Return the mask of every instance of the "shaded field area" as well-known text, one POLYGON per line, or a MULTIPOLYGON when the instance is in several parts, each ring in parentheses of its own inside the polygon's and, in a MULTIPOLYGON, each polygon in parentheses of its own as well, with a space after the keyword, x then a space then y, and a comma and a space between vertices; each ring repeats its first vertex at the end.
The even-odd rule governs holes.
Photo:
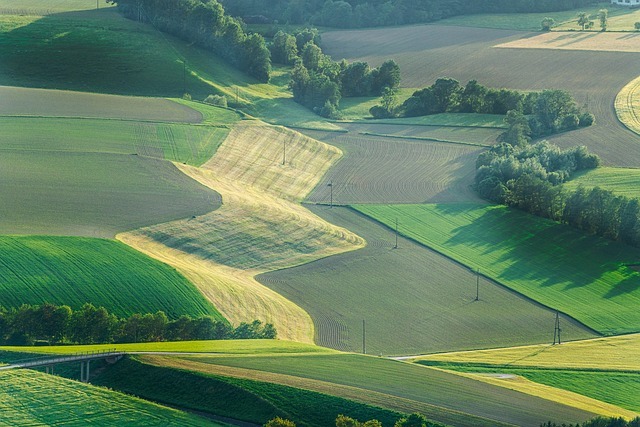
POLYGON ((112 237, 119 232, 174 219, 204 214, 220 206, 220 196, 183 174, 170 162, 132 155, 47 151, 11 150, 3 153, 0 159, 0 179, 5 183, 0 188, 0 197, 4 201, 0 207, 0 234, 34 234, 79 235, 95 237, 112 237))
POLYGON ((203 116, 200 112, 181 104, 160 98, 130 97, 111 95, 55 90, 0 86, 0 116, 37 116, 101 118, 169 122, 198 123, 202 122, 203 116))
POLYGON ((615 96, 628 82, 637 77, 640 66, 640 57, 633 53, 609 52, 565 51, 546 49, 498 49, 493 46, 537 35, 515 31, 431 25, 381 29, 327 32, 323 34, 324 51, 335 59, 346 58, 351 61, 360 60, 367 61, 373 66, 378 66, 389 57, 394 58, 400 66, 402 74, 402 85, 406 87, 427 87, 438 78, 445 76, 457 79, 463 83, 473 79, 486 86, 524 90, 563 89, 572 93, 580 106, 586 104, 588 110, 595 114, 596 126, 548 138, 555 143, 564 147, 582 144, 602 157, 606 164, 622 166, 640 166, 640 146, 636 136, 620 124, 613 108, 615 96))
POLYGON ((575 189, 581 185, 588 188, 597 187, 612 191, 617 194, 626 196, 632 198, 640 198, 640 169, 611 168, 607 167, 601 167, 590 171, 578 173, 569 181, 564 184, 564 188, 575 189))
POLYGON ((397 218, 402 225, 400 232, 472 268, 480 268, 485 275, 539 302, 569 315, 603 334, 615 334, 637 332, 640 324, 640 314, 637 309, 640 298, 640 273, 633 268, 640 258, 640 250, 626 245, 583 233, 571 227, 501 206, 461 205, 358 205, 358 210, 392 227, 397 218))
POLYGON ((263 425, 269 420, 278 416, 294 420, 298 426, 323 427, 334 425, 338 415, 343 414, 362 420, 377 419, 387 425, 392 425, 401 417, 398 413, 318 392, 272 383, 210 374, 194 371, 185 371, 189 368, 175 359, 177 367, 163 367, 163 362, 169 359, 145 356, 142 361, 128 358, 109 368, 93 380, 94 383, 151 400, 164 402, 176 406, 263 425), (149 359, 153 364, 146 363, 149 359))
MULTIPOLYGON (((309 313, 314 321, 316 332, 316 342, 320 345, 348 351, 362 351, 362 321, 366 320, 366 351, 370 354, 398 355, 445 351, 455 348, 460 349, 487 348, 500 346, 553 341, 554 313, 524 299, 484 278, 480 280, 481 300, 476 302, 476 276, 474 272, 424 247, 402 237, 398 240, 399 248, 394 250, 395 238, 392 231, 347 208, 308 206, 313 212, 331 222, 355 232, 367 241, 367 246, 356 251, 334 256, 289 269, 271 272, 257 277, 259 281, 299 305, 309 313)), ((595 336, 590 332, 563 316, 563 324, 567 339, 579 339, 595 336)), ((402 230, 407 226, 401 222, 402 230)))
POLYGON ((130 426, 201 426, 222 427, 223 425, 192 415, 109 390, 29 370, 17 370, 0 374, 0 408, 2 412, 0 423, 7 425, 35 425, 84 426, 88 424, 130 426))
POLYGON ((590 412, 449 373, 413 364, 372 357, 353 355, 311 355, 304 357, 287 356, 275 357, 233 357, 185 358, 187 362, 193 362, 191 369, 199 368, 206 372, 206 364, 219 365, 243 369, 242 373, 249 374, 246 370, 277 374, 272 381, 282 375, 308 380, 309 387, 319 386, 317 382, 336 384, 333 393, 354 392, 354 388, 359 390, 358 401, 378 399, 380 406, 392 409, 399 406, 407 408, 402 412, 423 412, 428 418, 453 425, 476 425, 480 426, 513 424, 523 426, 535 426, 543 422, 540 418, 564 421, 588 419, 595 414, 590 412))
POLYGON ((0 306, 7 308, 18 307, 23 304, 41 304, 47 302, 60 305, 68 305, 76 310, 88 302, 98 306, 104 306, 109 312, 121 317, 127 317, 135 313, 154 313, 161 310, 174 319, 184 314, 194 317, 209 315, 223 319, 213 306, 181 275, 173 269, 134 250, 119 242, 101 239, 66 237, 32 236, 12 237, 0 237, 0 249, 3 254, 0 264, 0 306))
POLYGON ((323 178, 306 199, 312 203, 330 203, 331 189, 327 186, 330 182, 333 187, 333 200, 335 204, 366 203, 405 203, 481 201, 471 188, 475 174, 475 160, 481 151, 481 147, 430 141, 420 141, 358 134, 354 132, 374 130, 399 136, 405 135, 438 137, 483 140, 494 138, 496 130, 449 128, 408 127, 387 125, 348 125, 351 131, 347 133, 304 131, 307 135, 340 148, 345 156, 323 178))

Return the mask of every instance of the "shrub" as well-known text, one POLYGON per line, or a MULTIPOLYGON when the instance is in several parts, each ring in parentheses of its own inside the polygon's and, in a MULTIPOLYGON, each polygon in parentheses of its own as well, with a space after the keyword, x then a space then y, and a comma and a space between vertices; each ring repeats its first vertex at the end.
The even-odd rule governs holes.
POLYGON ((223 96, 215 95, 208 95, 204 100, 205 103, 212 105, 226 108, 228 105, 226 96, 222 95, 223 96))

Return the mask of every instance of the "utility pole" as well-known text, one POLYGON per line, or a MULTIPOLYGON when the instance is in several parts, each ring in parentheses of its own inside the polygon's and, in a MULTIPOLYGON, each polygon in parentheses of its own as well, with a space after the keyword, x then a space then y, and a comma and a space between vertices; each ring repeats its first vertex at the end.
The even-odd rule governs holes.
POLYGON ((559 312, 556 312, 555 326, 554 329, 554 340, 553 344, 561 344, 561 334, 560 321, 559 312))
POLYGON ((326 186, 330 187, 330 208, 334 207, 333 206, 333 195, 332 197, 333 188, 332 181, 330 181, 330 183, 326 186))
POLYGON ((363 334, 363 354, 366 354, 366 324, 364 318, 362 322, 363 334))
POLYGON ((395 223, 395 244, 394 249, 398 249, 398 220, 396 216, 395 223))
POLYGON ((476 284, 476 296, 475 301, 479 301, 479 282, 480 276, 479 267, 476 272, 476 279, 477 277, 476 284))

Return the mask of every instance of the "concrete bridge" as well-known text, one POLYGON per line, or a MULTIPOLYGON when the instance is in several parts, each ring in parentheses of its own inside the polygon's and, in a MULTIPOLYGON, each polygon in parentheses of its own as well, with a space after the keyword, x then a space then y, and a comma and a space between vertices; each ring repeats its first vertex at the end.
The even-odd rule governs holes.
POLYGON ((90 362, 94 360, 105 360, 109 363, 114 363, 121 359, 127 353, 113 349, 108 350, 81 352, 68 355, 58 356, 46 356, 34 359, 26 360, 7 365, 0 366, 0 371, 15 369, 26 369, 31 368, 44 367, 47 373, 53 373, 53 367, 60 364, 80 362, 80 380, 83 382, 88 382, 90 371, 90 362))

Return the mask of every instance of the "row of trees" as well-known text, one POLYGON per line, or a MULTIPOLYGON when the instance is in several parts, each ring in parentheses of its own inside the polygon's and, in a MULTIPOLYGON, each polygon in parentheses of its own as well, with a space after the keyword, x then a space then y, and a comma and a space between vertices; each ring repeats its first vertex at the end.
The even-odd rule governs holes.
MULTIPOLYGON (((594 21, 592 21, 590 16, 585 12, 580 12, 577 16, 577 23, 583 31, 586 29, 592 29, 594 26, 594 21)), ((598 20, 602 31, 606 31, 608 24, 608 9, 600 9, 597 15, 598 20)))
POLYGON ((111 343, 198 340, 225 339, 274 339, 277 334, 273 325, 269 323, 265 324, 257 320, 250 323, 242 323, 235 329, 225 321, 219 321, 207 316, 195 318, 185 315, 170 321, 164 312, 160 311, 154 314, 134 314, 126 318, 120 318, 110 313, 103 307, 96 307, 89 303, 85 304, 78 310, 73 310, 68 306, 62 306, 46 303, 41 305, 23 305, 18 308, 7 309, 0 307, 0 342, 9 345, 30 345, 38 341, 53 344, 66 343, 89 344, 102 344, 111 343))
POLYGON ((232 64, 260 81, 265 82, 269 80, 271 65, 270 55, 264 39, 260 34, 246 34, 240 21, 226 14, 221 4, 215 0, 106 0, 118 5, 119 10, 128 18, 151 23, 157 28, 202 47, 212 51, 232 64))
MULTIPOLYGON (((394 425, 394 427, 443 427, 445 425, 428 420, 424 415, 418 413, 414 413, 398 420, 394 425)), ((338 415, 335 423, 337 427, 382 427, 382 423, 376 419, 363 422, 359 421, 356 419, 343 415, 338 415)), ((294 421, 277 417, 264 424, 266 425, 263 427, 295 427, 296 425, 294 421)))
POLYGON ((284 63, 295 63, 291 76, 290 87, 297 102, 311 109, 322 116, 332 118, 339 118, 338 110, 339 102, 342 97, 359 96, 379 96, 386 89, 396 89, 400 82, 400 68, 394 60, 385 61, 379 68, 372 68, 365 62, 348 63, 344 60, 336 62, 322 52, 316 43, 318 38, 311 29, 294 35, 290 35, 280 32, 275 35, 272 50, 275 59, 284 63), (305 43, 298 49, 301 42, 305 43))
POLYGON ((457 15, 485 13, 540 12, 565 10, 582 7, 596 2, 592 0, 426 0, 221 0, 225 7, 232 15, 244 17, 248 22, 258 16, 264 17, 265 21, 275 21, 299 24, 305 23, 342 28, 379 26, 384 25, 398 25, 411 23, 430 22, 457 15))
POLYGON ((640 417, 637 417, 631 420, 626 420, 620 417, 615 418, 613 417, 598 417, 591 420, 582 423, 570 424, 557 424, 550 421, 546 423, 541 424, 540 427, 640 427, 640 417))

